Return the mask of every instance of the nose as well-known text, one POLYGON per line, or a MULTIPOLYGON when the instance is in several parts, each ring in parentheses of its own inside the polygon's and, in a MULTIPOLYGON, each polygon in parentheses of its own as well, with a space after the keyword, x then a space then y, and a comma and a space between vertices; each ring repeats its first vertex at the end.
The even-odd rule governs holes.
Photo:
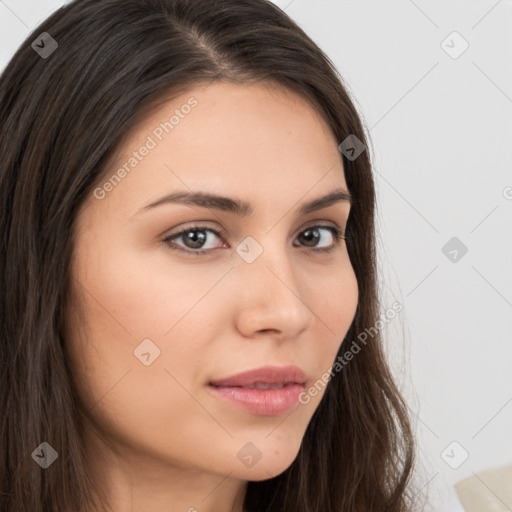
POLYGON ((251 263, 242 260, 238 262, 232 273, 239 286, 236 296, 237 304, 237 327, 242 334, 247 337, 264 334, 271 334, 276 337, 283 338, 294 338, 309 327, 314 320, 314 314, 310 305, 306 303, 305 291, 301 283, 300 272, 304 270, 295 266, 284 250, 280 249, 271 250, 267 248, 258 258, 251 263))

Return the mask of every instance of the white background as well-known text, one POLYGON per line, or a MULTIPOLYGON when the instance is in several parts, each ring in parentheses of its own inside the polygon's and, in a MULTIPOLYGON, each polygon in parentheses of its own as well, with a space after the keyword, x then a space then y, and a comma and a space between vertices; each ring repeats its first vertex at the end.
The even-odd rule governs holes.
MULTIPOLYGON (((369 133, 378 198, 379 258, 383 313, 397 299, 405 309, 384 328, 392 369, 412 411, 422 467, 417 476, 435 511, 461 510, 452 486, 460 480, 484 470, 512 464, 512 29, 512 3, 508 0, 465 1, 361 0, 275 0, 331 58, 345 81, 369 133), (457 237, 469 250, 454 263, 441 250, 450 238, 457 237), (453 32, 457 31, 470 46, 458 57, 463 42, 453 32), (469 456, 456 470, 449 466, 458 464, 466 451, 469 456), (441 453, 454 441, 459 444, 446 450, 444 460, 441 453)), ((55 0, 0 0, 0 68, 4 67, 19 45, 44 18, 66 2, 55 0)))

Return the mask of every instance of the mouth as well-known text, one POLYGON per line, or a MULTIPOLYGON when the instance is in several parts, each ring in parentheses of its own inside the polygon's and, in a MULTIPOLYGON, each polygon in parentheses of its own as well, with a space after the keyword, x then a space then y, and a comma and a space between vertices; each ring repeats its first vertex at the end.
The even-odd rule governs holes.
POLYGON ((267 366, 215 381, 210 381, 207 387, 208 391, 218 398, 246 411, 261 416, 273 416, 281 414, 297 405, 299 396, 304 390, 306 381, 305 374, 298 368, 294 366, 282 367, 271 367, 267 366))

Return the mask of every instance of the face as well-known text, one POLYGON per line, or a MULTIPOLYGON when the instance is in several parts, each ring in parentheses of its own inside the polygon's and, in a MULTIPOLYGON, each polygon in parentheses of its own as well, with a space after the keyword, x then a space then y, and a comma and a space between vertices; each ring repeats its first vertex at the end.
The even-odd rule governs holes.
POLYGON ((339 188, 348 192, 338 143, 321 117, 302 97, 273 85, 237 85, 217 82, 191 91, 157 107, 127 138, 105 178, 83 204, 77 219, 71 271, 75 301, 69 307, 66 323, 66 343, 74 378, 91 424, 124 456, 194 471, 256 481, 271 478, 283 472, 296 457, 308 424, 326 390, 322 376, 328 371, 354 317, 359 290, 344 240, 336 241, 336 229, 343 235, 351 203, 343 200, 303 213, 302 206, 339 188), (258 403, 253 407, 229 401, 213 391, 208 383, 267 365, 281 367, 293 365, 304 371, 306 392, 320 379, 319 393, 299 401, 291 390, 292 403, 282 407, 284 390, 248 390, 246 400, 258 403), (204 206, 167 201, 148 208, 169 194, 200 192, 249 202, 253 213, 241 215, 213 201, 204 206))

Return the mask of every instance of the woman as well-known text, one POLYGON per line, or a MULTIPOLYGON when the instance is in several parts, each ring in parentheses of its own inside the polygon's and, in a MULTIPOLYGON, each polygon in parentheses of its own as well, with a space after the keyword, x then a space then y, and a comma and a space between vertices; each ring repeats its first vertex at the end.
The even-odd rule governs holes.
POLYGON ((1 164, 0 170, 1 290, 0 320, 2 329, 0 511, 9 512, 25 510, 94 512, 161 511, 406 511, 412 507, 408 485, 413 465, 413 441, 405 404, 384 360, 378 328, 378 305, 374 233, 374 187, 364 131, 353 104, 332 64, 306 34, 276 6, 264 0, 75 0, 61 8, 40 25, 16 53, 0 78, 1 164))

